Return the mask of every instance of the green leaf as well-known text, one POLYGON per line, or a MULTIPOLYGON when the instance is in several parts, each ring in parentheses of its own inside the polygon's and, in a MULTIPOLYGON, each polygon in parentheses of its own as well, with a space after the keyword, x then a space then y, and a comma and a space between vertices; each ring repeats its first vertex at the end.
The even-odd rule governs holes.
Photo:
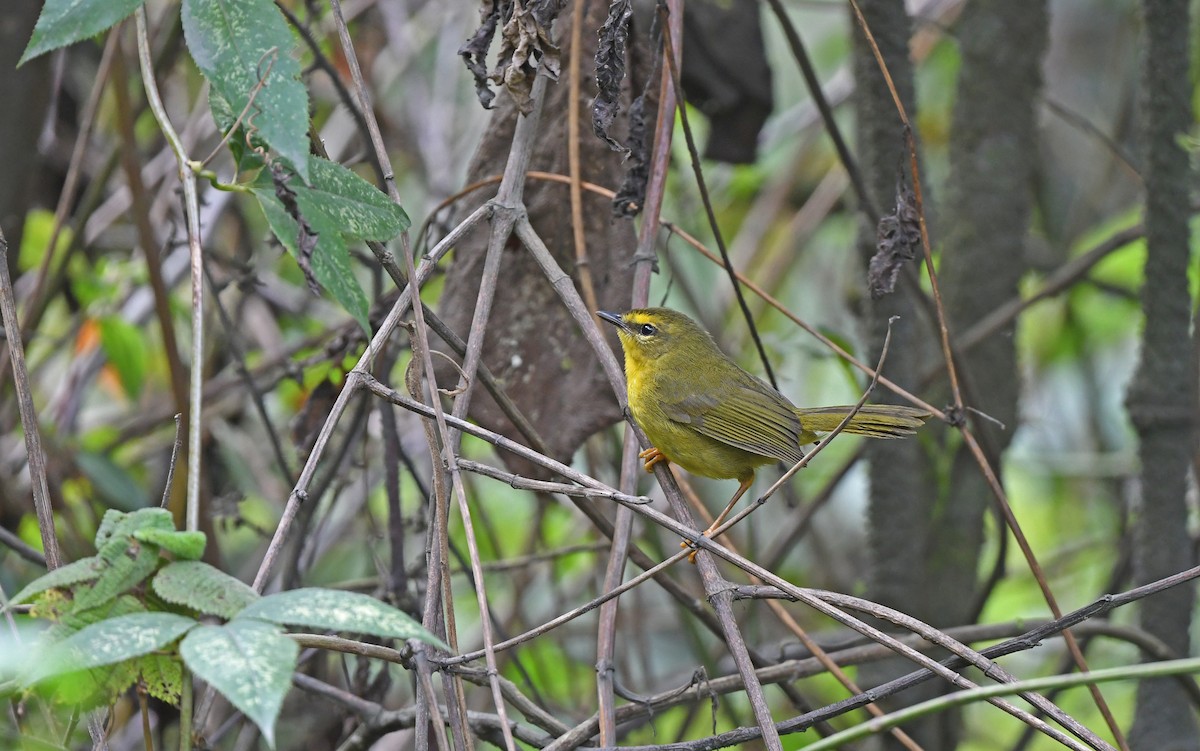
POLYGON ((172 514, 164 508, 148 507, 127 513, 111 509, 105 512, 96 535, 95 544, 98 550, 102 549, 108 541, 117 536, 132 536, 137 530, 154 528, 158 529, 171 530, 175 528, 172 514))
MULTIPOLYGON (((344 309, 354 317, 366 333, 370 333, 368 318, 369 303, 350 266, 349 252, 339 230, 328 222, 326 217, 319 214, 315 217, 308 217, 312 229, 320 233, 309 263, 314 277, 344 309)), ((298 244, 300 229, 298 224, 287 212, 274 193, 273 188, 257 189, 253 190, 274 234, 292 256, 300 262, 300 252, 298 244)))
POLYGON ((237 619, 258 619, 282 624, 367 634, 389 638, 421 640, 447 650, 447 646, 407 614, 370 596, 359 593, 320 588, 304 588, 275 594, 262 598, 239 613, 237 619))
POLYGON ((299 646, 274 626, 254 620, 235 620, 223 626, 202 626, 191 631, 180 645, 180 652, 189 669, 223 695, 239 710, 256 723, 273 749, 275 740, 274 725, 289 687, 299 651, 299 646))
POLYGON ((188 49, 203 74, 226 101, 235 115, 242 112, 254 98, 248 115, 257 133, 307 182, 309 178, 308 103, 307 93, 298 79, 301 67, 292 54, 295 41, 281 14, 271 3, 258 0, 184 0, 181 13, 183 28, 188 49))
POLYGON ((131 400, 137 400, 144 382, 149 360, 142 333, 139 329, 118 316, 106 316, 99 319, 98 324, 101 346, 118 375, 119 379, 126 394, 131 400))
MULTIPOLYGON (((60 621, 53 623, 45 632, 44 637, 47 643, 57 642, 88 626, 105 620, 128 615, 147 612, 145 605, 139 600, 131 595, 123 595, 104 603, 99 607, 86 610, 75 610, 63 613, 60 621)), ((40 617, 35 608, 35 616, 40 617)))
POLYGON ((182 685, 182 662, 175 655, 149 654, 138 659, 137 665, 148 694, 156 699, 176 705, 179 703, 182 685))
POLYGON ((173 554, 177 557, 188 560, 199 560, 203 555, 206 544, 206 536, 203 532, 153 529, 137 530, 133 536, 139 541, 154 545, 173 554))
POLYGON ((51 571, 31 582, 13 597, 9 603, 9 607, 27 601, 36 595, 53 588, 60 588, 97 578, 103 570, 107 568, 107 564, 98 557, 93 556, 78 560, 51 571))
POLYGON ((76 454, 76 464, 91 483, 97 493, 104 501, 121 510, 130 511, 145 507, 149 499, 143 488, 134 481, 131 475, 105 455, 93 452, 81 451, 76 454))
POLYGON ((42 646, 46 651, 45 659, 39 660, 31 675, 27 677, 26 683, 31 685, 54 675, 113 664, 156 651, 175 641, 198 624, 194 619, 170 613, 137 613, 103 620, 85 627, 59 642, 42 646))
POLYGON ((144 0, 46 0, 29 43, 17 66, 44 53, 91 37, 109 28, 132 13, 143 4, 144 0))
POLYGON ((228 619, 233 617, 244 608, 259 599, 258 593, 239 580, 205 563, 197 561, 179 561, 164 567, 153 579, 153 590, 167 602, 187 607, 200 612, 228 619))
POLYGON ((321 235, 311 261, 312 270, 316 279, 343 308, 352 315, 366 333, 370 336, 369 313, 369 301, 354 275, 349 250, 337 230, 337 226, 331 223, 328 218, 318 214, 311 225, 321 235))
POLYGON ((330 218, 332 224, 345 234, 357 238, 387 242, 411 226, 410 220, 402 208, 391 201, 387 195, 350 170, 338 163, 314 157, 311 161, 312 179, 310 188, 298 187, 295 192, 301 209, 307 218, 318 212, 330 218))
MULTIPOLYGON (((366 332, 370 333, 368 321, 369 302, 353 274, 345 238, 386 242, 410 227, 410 221, 406 213, 383 193, 342 165, 312 156, 311 186, 288 185, 295 195, 296 209, 318 237, 311 259, 307 261, 315 278, 343 308, 357 320, 366 332)), ((305 260, 300 257, 299 242, 300 226, 278 198, 271 173, 263 169, 252 188, 275 235, 304 268, 305 260)))
MULTIPOLYGON (((255 171, 264 165, 263 159, 256 150, 261 148, 264 153, 271 147, 258 134, 256 129, 247 134, 244 116, 226 143, 235 161, 239 173, 255 171), (248 138, 251 146, 246 145, 248 138)), ((216 126, 222 134, 229 133, 238 119, 239 112, 234 112, 231 105, 217 90, 209 88, 209 104, 216 126)))
POLYGON ((82 610, 96 607, 125 593, 151 575, 158 566, 159 554, 157 547, 141 544, 129 537, 117 536, 107 542, 97 555, 108 564, 101 572, 95 583, 77 590, 75 598, 75 609, 82 610))

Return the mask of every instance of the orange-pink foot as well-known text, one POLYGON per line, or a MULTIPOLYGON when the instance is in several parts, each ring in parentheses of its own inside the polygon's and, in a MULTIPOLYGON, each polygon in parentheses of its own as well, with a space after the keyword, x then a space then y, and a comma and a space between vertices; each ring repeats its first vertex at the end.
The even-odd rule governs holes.
POLYGON ((639 453, 638 457, 645 460, 644 468, 647 473, 653 472, 653 467, 658 463, 668 464, 670 459, 658 449, 653 446, 639 453))

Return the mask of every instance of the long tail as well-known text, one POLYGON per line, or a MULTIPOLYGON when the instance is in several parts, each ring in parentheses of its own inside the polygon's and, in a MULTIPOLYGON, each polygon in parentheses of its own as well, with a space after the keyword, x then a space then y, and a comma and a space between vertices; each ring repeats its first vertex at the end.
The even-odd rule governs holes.
MULTIPOLYGON (((875 438, 897 438, 914 434, 930 416, 929 412, 911 407, 891 405, 864 405, 851 419, 844 432, 875 438)), ((800 441, 802 445, 816 441, 820 434, 833 431, 854 407, 845 405, 816 408, 797 408, 796 413, 800 420, 803 431, 800 441)))

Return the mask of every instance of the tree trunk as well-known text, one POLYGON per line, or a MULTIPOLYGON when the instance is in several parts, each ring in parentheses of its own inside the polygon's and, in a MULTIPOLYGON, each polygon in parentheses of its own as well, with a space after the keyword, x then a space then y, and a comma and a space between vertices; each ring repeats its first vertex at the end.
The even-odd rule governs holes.
MULTIPOLYGON (((1128 409, 1139 438, 1141 505, 1135 512, 1133 556, 1136 581, 1139 585, 1194 565, 1187 530, 1186 492, 1189 469, 1195 453, 1194 430, 1197 385, 1190 330, 1191 305, 1187 281, 1189 258, 1189 155, 1178 141, 1192 122, 1190 107, 1188 2, 1184 0, 1147 0, 1143 3, 1145 38, 1142 74, 1146 201, 1145 216, 1147 255, 1142 299, 1145 327, 1140 363, 1127 396, 1128 409)), ((1134 749, 1173 751, 1200 747, 1193 710, 1182 688, 1170 678, 1139 683, 1135 716, 1130 740, 1134 749)), ((1191 586, 1177 587, 1142 601, 1139 625, 1182 656, 1188 654, 1191 613, 1195 599, 1191 586)))
MULTIPOLYGON (((1018 283, 1026 268, 1026 237, 1032 206, 1031 186, 1037 159, 1037 102, 1042 81, 1041 62, 1046 45, 1048 20, 1045 0, 977 0, 966 5, 957 27, 961 61, 952 125, 941 278, 951 331, 963 331, 1018 294, 1018 283)), ((933 572, 939 584, 935 626, 957 625, 974 619, 984 514, 993 496, 969 450, 960 446, 953 460, 949 488, 935 523, 940 544, 934 551, 933 572)), ((996 470, 1017 426, 1020 377, 1016 369, 1015 321, 963 355, 960 365, 968 404, 1005 424, 1005 430, 986 420, 977 420, 973 425, 996 470)))
MULTIPOLYGON (((482 358, 547 443, 552 457, 567 462, 585 438, 621 418, 617 403, 594 353, 534 260, 512 237, 504 253, 482 358)), ((583 214, 589 266, 600 308, 626 310, 633 273, 630 261, 635 245, 632 220, 613 217, 610 198, 583 191, 583 214)), ((594 62, 597 34, 609 8, 603 3, 589 3, 584 17, 580 149, 582 180, 616 190, 623 177, 623 156, 591 133, 589 103, 595 96, 594 62)), ((448 325, 466 340, 480 281, 490 225, 485 223, 458 244, 438 308, 448 325)), ((563 269, 580 282, 575 258, 568 187, 564 183, 528 180, 524 196, 532 224, 563 269)), ((548 86, 538 142, 528 169, 568 174, 567 126, 569 34, 562 33, 563 79, 548 86)), ((497 97, 497 107, 468 172, 467 183, 502 173, 507 158, 518 113, 512 99, 502 91, 497 97)), ((477 390, 471 406, 471 417, 487 427, 525 442, 487 393, 477 390)), ((495 193, 485 188, 462 202, 456 222, 495 193)), ((452 385, 457 378, 453 370, 439 368, 439 382, 452 385)), ((564 9, 556 26, 569 29, 573 5, 564 9)), ((540 475, 540 471, 523 463, 516 470, 540 475)))
MULTIPOLYGON (((867 448, 871 491, 868 508, 869 590, 871 599, 919 617, 926 616, 930 581, 926 575, 930 517, 934 493, 920 441, 872 441, 867 448)), ((856 83, 857 134, 859 161, 876 211, 889 211, 894 207, 899 167, 908 163, 907 150, 899 117, 876 60, 862 32, 855 23, 854 67, 856 83)), ((923 355, 929 330, 918 309, 911 285, 900 283, 896 292, 868 305, 865 321, 873 359, 878 355, 890 316, 901 317, 894 325, 889 353, 884 369, 888 377, 901 384, 915 385, 927 360, 923 355)), ((859 0, 862 12, 886 63, 910 118, 915 117, 912 66, 907 53, 911 27, 902 0, 859 0)), ((864 688, 911 669, 911 663, 897 660, 862 669, 864 688)), ((919 723, 904 727, 929 751, 938 749, 936 724, 919 723)), ((865 262, 875 251, 876 227, 864 220, 859 235, 859 250, 865 262)), ((927 687, 905 693, 901 702, 916 701, 929 695, 927 687)), ((883 742, 889 749, 898 745, 890 736, 883 742)), ((881 396, 880 401, 895 401, 894 397, 881 396)))

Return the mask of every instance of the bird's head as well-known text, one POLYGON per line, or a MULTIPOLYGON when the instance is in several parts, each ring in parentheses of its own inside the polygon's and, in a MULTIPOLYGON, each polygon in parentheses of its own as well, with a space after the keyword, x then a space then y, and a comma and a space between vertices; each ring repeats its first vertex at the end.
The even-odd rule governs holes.
POLYGON ((615 326, 626 356, 627 363, 639 364, 669 356, 686 355, 696 355, 717 348, 708 332, 687 315, 667 308, 648 308, 631 310, 621 314, 605 311, 597 311, 599 317, 615 326))

